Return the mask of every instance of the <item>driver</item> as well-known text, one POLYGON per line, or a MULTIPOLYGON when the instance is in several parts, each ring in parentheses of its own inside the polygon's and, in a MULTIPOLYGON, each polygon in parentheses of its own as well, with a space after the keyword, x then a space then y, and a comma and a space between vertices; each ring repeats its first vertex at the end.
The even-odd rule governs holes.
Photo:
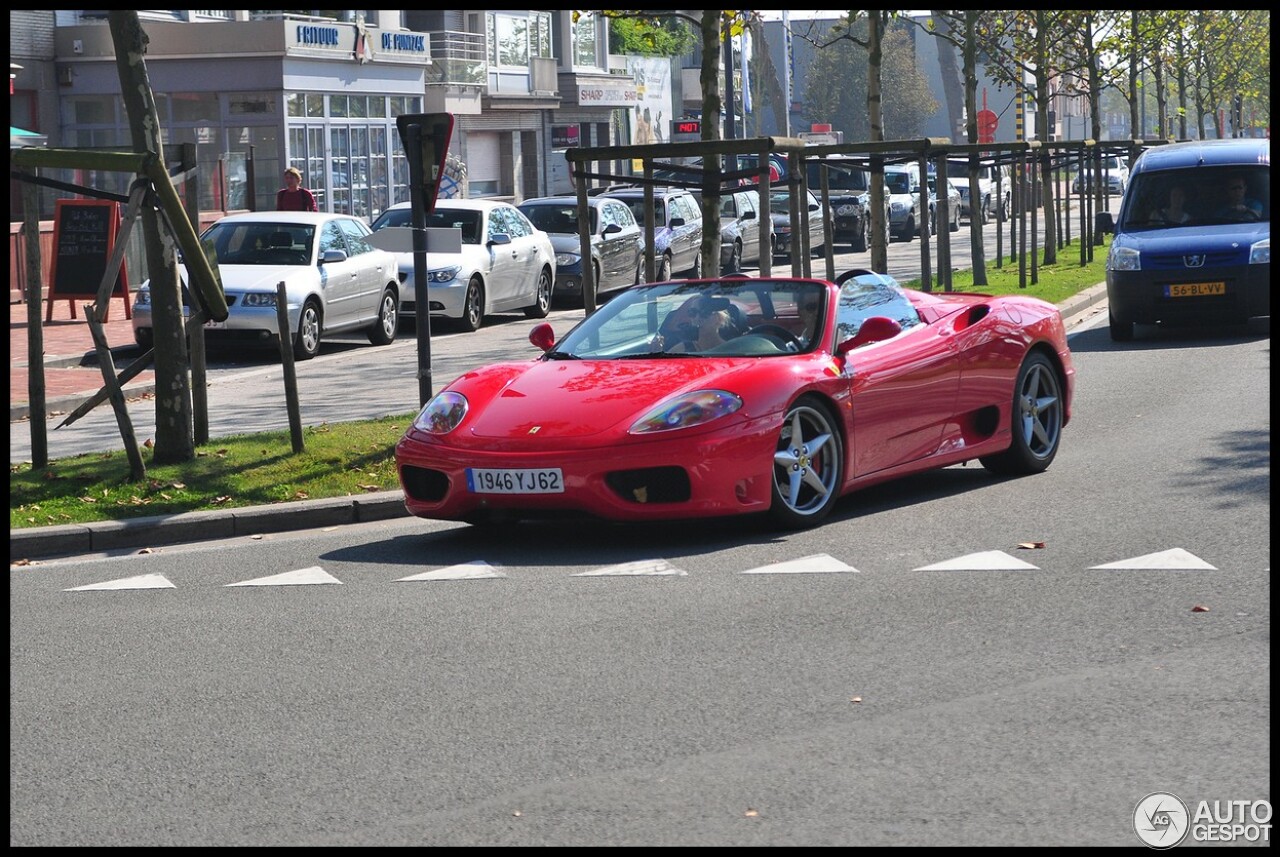
POLYGON ((741 309, 735 305, 727 298, 699 295, 691 298, 669 315, 664 321, 659 337, 662 349, 669 352, 686 353, 706 351, 746 332, 745 319, 741 309))
POLYGON ((1214 216, 1218 218, 1238 218, 1251 215, 1253 220, 1261 217, 1263 210, 1263 205, 1261 201, 1247 194, 1248 189, 1246 179, 1243 174, 1231 174, 1224 184, 1224 199, 1222 203, 1215 211, 1214 216))

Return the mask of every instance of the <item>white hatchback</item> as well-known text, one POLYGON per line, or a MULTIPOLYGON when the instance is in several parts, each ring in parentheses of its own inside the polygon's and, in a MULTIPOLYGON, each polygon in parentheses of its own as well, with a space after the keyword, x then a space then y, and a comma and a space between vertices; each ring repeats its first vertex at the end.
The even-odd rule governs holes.
MULTIPOLYGON (((426 228, 455 228, 461 231, 461 252, 427 252, 428 305, 431 318, 442 317, 463 331, 477 331, 488 313, 521 310, 528 318, 544 318, 549 314, 556 272, 555 250, 548 234, 536 228, 518 208, 503 201, 450 199, 437 201, 433 212, 426 216, 426 228)), ((403 298, 402 313, 417 316, 413 253, 397 253, 403 298)), ((405 202, 388 207, 373 223, 374 232, 387 227, 412 227, 411 203, 405 202)))

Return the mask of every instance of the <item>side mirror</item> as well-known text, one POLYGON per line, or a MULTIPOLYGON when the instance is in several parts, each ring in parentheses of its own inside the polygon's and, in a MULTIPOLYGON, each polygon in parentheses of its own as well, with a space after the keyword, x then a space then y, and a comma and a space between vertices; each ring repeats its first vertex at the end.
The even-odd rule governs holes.
POLYGON ((1115 227, 1113 215, 1109 212, 1100 212, 1095 215, 1095 230, 1101 233, 1114 233, 1115 227))
POLYGON ((321 264, 330 263, 343 262, 348 258, 347 254, 344 250, 338 249, 329 249, 324 252, 320 260, 321 264))
POLYGON ((745 212, 741 215, 742 219, 746 220, 757 219, 757 214, 754 210, 750 210, 745 212))
POLYGON ((555 338, 554 331, 550 323, 543 322, 537 325, 530 331, 529 340, 533 345, 545 353, 553 347, 555 342, 555 338))
POLYGON ((493 233, 488 243, 492 245, 503 245, 512 243, 512 239, 508 233, 493 233))
POLYGON ((686 221, 685 218, 678 216, 672 218, 669 222, 669 226, 673 229, 685 225, 686 221))
POLYGON ((889 339, 901 332, 901 325, 895 320, 882 316, 874 316, 865 320, 855 335, 841 342, 837 348, 837 355, 842 356, 859 347, 889 339))
POLYGON ((616 234, 622 231, 622 227, 615 223, 609 223, 604 229, 602 234, 606 236, 616 234))

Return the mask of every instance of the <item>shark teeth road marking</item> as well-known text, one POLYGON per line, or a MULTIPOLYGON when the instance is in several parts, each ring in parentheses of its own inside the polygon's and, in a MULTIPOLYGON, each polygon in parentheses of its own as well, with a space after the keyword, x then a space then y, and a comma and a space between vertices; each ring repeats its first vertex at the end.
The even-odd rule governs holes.
POLYGON ((1180 547, 1164 551, 1091 567, 1093 569, 1154 569, 1177 570, 1216 570, 1218 569, 1180 547))
POLYGON ((577 573, 571 576, 591 577, 606 576, 684 576, 688 573, 682 569, 676 568, 666 561, 660 560, 643 560, 604 567, 586 572, 577 573))
POLYGON ((914 569, 916 571, 980 570, 1038 570, 1038 567, 998 550, 970 554, 942 562, 914 569))
POLYGON ((343 583, 318 566, 314 566, 270 576, 225 585, 229 587, 250 586, 276 586, 330 584, 339 584, 343 583))
POLYGON ((396 582, 415 581, 462 580, 506 578, 505 574, 496 570, 485 561, 472 561, 401 578, 396 582))
POLYGON ((116 580, 65 589, 62 591, 89 591, 176 588, 163 574, 147 574, 116 580))
POLYGON ((743 574, 792 574, 815 573, 858 573, 858 569, 852 567, 826 554, 819 554, 792 560, 780 562, 739 572, 743 574))

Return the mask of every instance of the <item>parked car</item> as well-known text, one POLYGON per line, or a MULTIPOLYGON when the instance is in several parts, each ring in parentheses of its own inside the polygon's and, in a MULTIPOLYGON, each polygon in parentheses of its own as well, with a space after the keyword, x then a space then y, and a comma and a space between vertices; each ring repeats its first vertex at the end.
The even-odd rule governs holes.
MULTIPOLYGON (((833 243, 848 243, 853 252, 866 252, 870 247, 872 231, 870 212, 870 173, 860 162, 833 157, 809 162, 807 180, 810 191, 821 197, 823 164, 827 167, 827 192, 833 232, 833 243)), ((886 199, 885 218, 886 230, 889 220, 889 206, 886 199)))
POLYGON ((726 272, 740 271, 745 263, 758 265, 763 254, 761 250, 760 223, 764 222, 766 231, 766 251, 771 253, 774 241, 772 217, 760 217, 759 204, 759 191, 753 189, 726 194, 720 197, 721 267, 726 272))
MULTIPOLYGON (((653 177, 660 181, 696 181, 700 179, 703 160, 701 156, 667 161, 654 161, 653 177)), ((769 153, 770 181, 776 183, 782 180, 788 169, 786 156, 779 153, 769 153)), ((725 171, 755 170, 759 162, 758 156, 749 154, 732 155, 733 160, 724 167, 725 171)), ((756 183, 756 177, 739 177, 739 183, 746 185, 756 183)))
MULTIPOLYGON (((594 281, 597 295, 642 282, 644 275, 643 236, 631 210, 625 202, 607 197, 589 197, 587 213, 594 281)), ((556 253, 555 294, 557 298, 583 298, 583 274, 577 198, 571 195, 526 200, 518 206, 534 226, 548 234, 556 253)))
POLYGON ((1090 163, 1076 173, 1072 183, 1072 191, 1079 194, 1082 188, 1089 189, 1096 171, 1100 170, 1107 192, 1118 195, 1122 195, 1128 183, 1130 174, 1126 159, 1118 155, 1103 155, 1100 166, 1090 163))
POLYGON ((905 165, 889 165, 884 168, 885 191, 890 203, 890 225, 892 233, 904 241, 910 241, 917 234, 921 218, 921 184, 919 171, 915 166, 905 165))
MULTIPOLYGON (((432 318, 440 317, 463 331, 476 331, 487 314, 521 309, 528 318, 544 318, 549 314, 556 273, 556 255, 549 236, 535 227, 513 204, 492 200, 438 199, 434 211, 426 216, 426 228, 459 228, 461 233, 461 253, 432 252, 427 255, 429 312, 432 318)), ((416 315, 416 293, 412 252, 398 254, 403 297, 402 311, 407 317, 416 315)), ((411 203, 405 202, 390 206, 373 222, 373 229, 411 226, 411 203)))
MULTIPOLYGON (((949 231, 954 232, 960 229, 960 191, 949 177, 947 183, 947 214, 949 231)), ((930 196, 930 214, 931 234, 937 233, 939 207, 937 193, 937 175, 930 175, 927 180, 930 196)))
POLYGON ((1104 212, 1100 216, 1102 230, 1115 233, 1105 263, 1111 339, 1118 341, 1132 340, 1137 323, 1201 324, 1206 323, 1242 323, 1254 316, 1270 316, 1270 139, 1239 138, 1170 144, 1145 150, 1137 159, 1116 219, 1104 212), (1171 195, 1182 197, 1181 213, 1170 212, 1171 195), (1238 199, 1226 199, 1232 193, 1243 195, 1238 199))
POLYGON ((407 510, 420 517, 495 525, 524 518, 575 516, 637 521, 766 514, 772 525, 786 530, 814 526, 830 514, 841 496, 886 479, 976 459, 995 474, 1036 474, 1051 466, 1070 418, 1075 374, 1061 315, 1054 305, 1028 295, 1001 297, 906 290, 887 275, 852 270, 835 282, 806 278, 724 278, 639 285, 621 292, 556 342, 550 323, 537 324, 528 337, 544 354, 537 360, 517 356, 467 372, 429 400, 394 449, 407 510), (705 325, 708 317, 732 320, 732 338, 687 352, 667 347, 672 316, 705 325))
MULTIPOLYGON (((983 224, 990 222, 993 218, 1004 221, 1011 211, 1012 187, 1011 173, 1007 166, 980 162, 978 176, 978 191, 980 199, 978 210, 983 224)), ((961 196, 961 216, 970 218, 973 209, 969 199, 969 160, 959 158, 950 158, 947 163, 948 178, 955 184, 961 196)))
MULTIPOLYGON (((770 202, 770 211, 773 223, 775 256, 790 260, 794 239, 790 215, 791 209, 792 192, 788 190, 776 190, 771 193, 770 202)), ((807 219, 810 253, 823 251, 825 241, 824 213, 821 203, 811 190, 807 195, 807 205, 800 210, 802 229, 807 219)))
MULTIPOLYGON (((224 216, 209 227, 200 240, 214 251, 229 310, 226 321, 205 323, 207 341, 278 346, 277 283, 285 282, 290 335, 295 357, 301 361, 316 356, 323 337, 341 331, 365 329, 372 344, 388 345, 396 338, 402 294, 395 255, 372 247, 366 240, 371 228, 363 221, 350 215, 308 212, 257 212, 224 216)), ((143 283, 134 300, 131 323, 138 347, 151 348, 154 340, 149 283, 143 283)), ((187 283, 185 268, 180 266, 180 278, 187 283)))
MULTIPOLYGON (((703 232, 703 219, 699 202, 689 191, 673 188, 654 188, 654 226, 653 241, 657 280, 668 280, 675 276, 687 275, 694 278, 702 277, 701 247, 703 232)), ((605 195, 626 202, 640 227, 642 235, 646 234, 644 207, 644 189, 637 187, 609 188, 605 195)))

